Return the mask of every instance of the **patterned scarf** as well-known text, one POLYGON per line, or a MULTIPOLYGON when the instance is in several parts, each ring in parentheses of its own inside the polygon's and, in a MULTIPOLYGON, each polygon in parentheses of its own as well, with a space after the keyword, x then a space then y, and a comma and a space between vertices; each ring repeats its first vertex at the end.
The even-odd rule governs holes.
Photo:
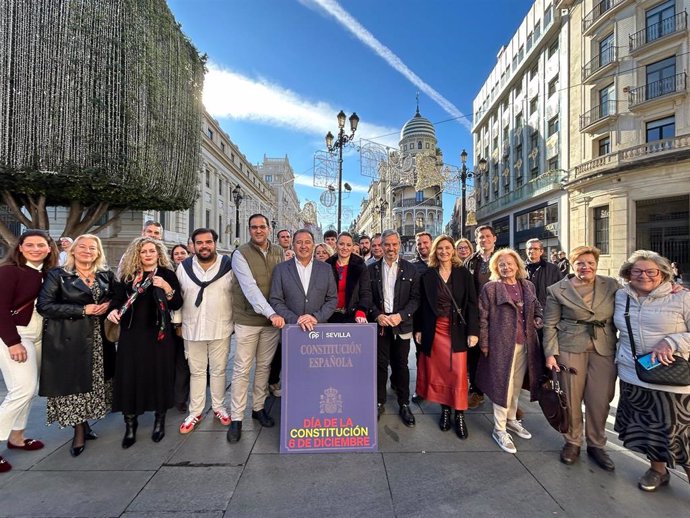
MULTIPOLYGON (((139 272, 135 278, 132 284, 133 293, 128 298, 121 308, 120 313, 121 318, 129 308, 133 305, 134 301, 150 287, 153 282, 153 278, 157 272, 156 268, 143 279, 143 272, 139 272)), ((162 341, 165 337, 165 332, 169 319, 169 314, 167 308, 167 304, 164 298, 161 294, 162 290, 154 290, 153 292, 158 308, 158 321, 159 325, 157 337, 157 341, 162 341)))

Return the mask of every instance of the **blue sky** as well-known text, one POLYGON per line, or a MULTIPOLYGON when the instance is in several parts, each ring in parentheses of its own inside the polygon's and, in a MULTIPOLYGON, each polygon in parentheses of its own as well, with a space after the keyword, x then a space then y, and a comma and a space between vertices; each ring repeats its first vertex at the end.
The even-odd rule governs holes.
MULTIPOLYGON (((167 0, 173 14, 195 46, 209 58, 204 95, 204 105, 252 163, 261 162, 265 153, 269 158, 288 156, 298 178, 296 188, 301 201, 318 201, 323 189, 311 186, 314 169, 314 152, 324 150, 324 134, 337 131, 336 114, 342 109, 349 115, 355 110, 361 119, 357 135, 385 145, 397 146, 400 129, 415 113, 417 91, 421 114, 435 124, 438 143, 447 164, 460 165, 459 155, 464 147, 472 157, 471 120, 472 100, 495 64, 498 48, 509 41, 533 3, 527 0, 167 0)), ((359 158, 353 149, 345 157, 343 178, 355 188, 343 203, 344 223, 358 214, 361 200, 371 179, 361 175, 359 158)), ((444 224, 450 218, 455 196, 444 195, 444 224)), ((335 219, 323 208, 319 219, 325 227, 335 219)))

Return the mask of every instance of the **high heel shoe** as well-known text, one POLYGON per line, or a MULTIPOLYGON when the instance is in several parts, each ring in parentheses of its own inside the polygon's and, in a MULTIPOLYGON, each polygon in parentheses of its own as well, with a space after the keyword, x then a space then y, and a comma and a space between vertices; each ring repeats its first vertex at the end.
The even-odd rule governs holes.
POLYGON ((451 426, 451 418, 450 407, 446 406, 447 405, 442 405, 441 409, 441 413, 439 421, 439 426, 442 431, 446 431, 450 430, 451 426))
POLYGON ((84 424, 85 432, 85 439, 88 440, 94 440, 98 439, 98 435, 92 430, 88 422, 84 420, 83 426, 84 424))
POLYGON ((84 451, 85 445, 84 430, 85 432, 84 423, 79 424, 74 426, 74 435, 70 451, 71 456, 77 457, 84 451))
POLYGON ((122 442, 122 448, 126 449, 132 446, 136 441, 136 432, 138 425, 137 415, 124 415, 124 420, 126 427, 125 433, 122 442))
POLYGON ((166 412, 164 411, 162 412, 155 412, 155 418, 154 425, 151 437, 154 442, 158 443, 164 438, 165 434, 165 422, 166 412))
POLYGON ((456 410, 455 415, 455 431, 457 436, 462 440, 467 439, 468 435, 468 431, 467 426, 465 420, 464 412, 462 411, 456 410))

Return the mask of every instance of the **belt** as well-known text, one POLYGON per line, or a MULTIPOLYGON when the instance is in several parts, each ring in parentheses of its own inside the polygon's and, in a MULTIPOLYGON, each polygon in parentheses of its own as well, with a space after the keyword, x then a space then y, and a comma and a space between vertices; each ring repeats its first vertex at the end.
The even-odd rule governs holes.
POLYGON ((588 321, 579 320, 563 319, 566 321, 573 322, 577 324, 587 326, 590 337, 595 340, 597 339, 597 328, 605 328, 607 321, 594 320, 588 321))

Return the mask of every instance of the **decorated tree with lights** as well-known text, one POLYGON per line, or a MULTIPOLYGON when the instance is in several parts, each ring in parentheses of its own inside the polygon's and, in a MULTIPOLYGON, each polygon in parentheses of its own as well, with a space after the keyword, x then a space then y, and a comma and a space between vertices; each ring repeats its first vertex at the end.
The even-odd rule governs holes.
MULTIPOLYGON (((19 222, 28 227, 48 229, 50 225, 48 206, 68 206, 65 236, 100 230, 126 209, 157 210, 184 210, 194 203, 200 159, 202 103, 204 60, 181 31, 164 0, 0 0, 0 199, 19 222)), ((0 221, 0 237, 9 242, 14 238, 9 228, 0 221)))

